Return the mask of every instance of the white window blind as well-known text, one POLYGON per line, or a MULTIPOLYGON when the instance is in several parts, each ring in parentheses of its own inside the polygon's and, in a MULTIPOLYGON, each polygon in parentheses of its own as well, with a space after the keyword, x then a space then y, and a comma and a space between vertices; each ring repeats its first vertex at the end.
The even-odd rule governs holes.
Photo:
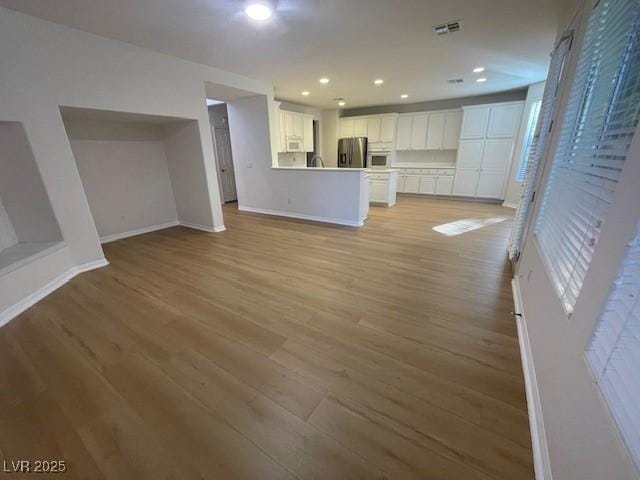
POLYGON ((640 228, 638 234, 629 247, 618 277, 611 290, 608 301, 602 313, 587 352, 587 358, 597 381, 636 464, 640 469, 640 301, 640 228))
POLYGON ((638 120, 640 105, 640 59, 639 26, 640 0, 601 0, 594 8, 587 26, 559 137, 535 230, 541 252, 566 312, 572 312, 581 289, 624 163, 638 120))
POLYGON ((533 143, 541 106, 541 101, 535 101, 531 107, 524 139, 524 147, 522 156, 516 176, 516 181, 523 182, 525 177, 529 157, 533 143))
POLYGON ((571 32, 562 37, 552 54, 549 69, 534 135, 529 150, 527 160, 524 164, 524 182, 521 193, 519 205, 515 215, 509 242, 509 259, 516 261, 519 257, 520 253, 538 177, 539 169, 547 144, 551 122, 554 114, 559 87, 561 82, 567 57, 573 41, 573 33, 571 32))

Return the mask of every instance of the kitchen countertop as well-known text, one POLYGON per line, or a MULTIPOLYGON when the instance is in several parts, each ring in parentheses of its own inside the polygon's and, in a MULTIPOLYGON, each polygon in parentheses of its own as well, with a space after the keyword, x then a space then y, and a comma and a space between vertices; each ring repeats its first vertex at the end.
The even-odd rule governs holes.
POLYGON ((369 168, 365 170, 365 171, 370 174, 388 173, 392 173, 400 171, 396 168, 387 168, 381 169, 373 168, 369 168))
POLYGON ((369 170, 362 168, 348 168, 326 167, 289 167, 283 166, 281 167, 270 167, 274 170, 286 170, 309 171, 336 171, 357 172, 366 172, 369 170))
POLYGON ((392 165, 392 168, 420 168, 418 169, 427 168, 449 168, 456 169, 455 164, 449 163, 438 163, 434 162, 432 163, 428 163, 420 164, 410 163, 396 164, 392 165))

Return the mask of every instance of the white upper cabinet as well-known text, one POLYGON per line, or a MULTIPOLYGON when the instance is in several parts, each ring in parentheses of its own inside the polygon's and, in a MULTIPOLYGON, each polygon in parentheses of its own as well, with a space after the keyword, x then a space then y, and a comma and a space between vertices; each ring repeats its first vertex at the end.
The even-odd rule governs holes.
POLYGON ((413 121, 413 116, 402 116, 398 117, 397 127, 396 148, 398 150, 410 150, 411 148, 412 129, 413 121))
POLYGON ((463 119, 461 128, 460 139, 479 139, 484 138, 487 130, 487 126, 489 118, 490 107, 486 106, 480 107, 470 107, 464 109, 463 119))
POLYGON ((395 134, 395 122, 396 114, 390 114, 388 115, 382 115, 359 117, 349 117, 340 119, 339 126, 339 138, 356 137, 367 137, 370 144, 382 142, 393 143, 395 134))
POLYGON ((380 121, 380 131, 379 142, 393 142, 394 138, 395 124, 395 116, 383 116, 380 121))
POLYGON ((413 115, 413 123, 411 132, 411 149, 415 150, 426 149, 426 141, 429 115, 426 114, 413 115))
POLYGON ((293 131, 292 135, 296 137, 300 137, 302 138, 304 134, 304 123, 302 115, 298 115, 292 114, 293 120, 293 131))
POLYGON ((487 138, 511 138, 515 136, 519 128, 523 109, 523 105, 519 103, 515 104, 500 105, 491 107, 490 111, 487 134, 487 138))
POLYGON ((367 122, 367 132, 368 142, 380 142, 381 117, 374 117, 366 120, 367 122))
POLYGON ((462 110, 457 110, 446 112, 445 126, 442 144, 443 149, 448 149, 450 150, 457 149, 460 137, 462 118, 462 110))
POLYGON ((368 125, 367 119, 365 118, 356 118, 354 121, 354 134, 352 134, 356 137, 367 137, 368 133, 367 129, 368 125))
POLYGON ((460 126, 462 119, 462 112, 458 110, 453 111, 442 111, 404 115, 398 118, 397 150, 432 150, 457 149, 460 133, 460 126))
POLYGON ((279 152, 299 152, 303 151, 308 152, 313 151, 313 119, 311 115, 281 110, 278 115, 279 123, 279 152))
POLYGON ((294 128, 293 125, 293 114, 290 112, 284 112, 284 117, 285 123, 284 121, 285 129, 285 134, 287 137, 293 135, 294 128))
POLYGON ((428 126, 426 142, 426 149, 434 150, 443 148, 443 140, 445 132, 446 116, 447 116, 446 112, 429 113, 428 120, 428 126))
POLYGON ((352 119, 342 119, 340 122, 341 130, 340 137, 342 138, 349 137, 353 137, 354 135, 354 120, 352 119))

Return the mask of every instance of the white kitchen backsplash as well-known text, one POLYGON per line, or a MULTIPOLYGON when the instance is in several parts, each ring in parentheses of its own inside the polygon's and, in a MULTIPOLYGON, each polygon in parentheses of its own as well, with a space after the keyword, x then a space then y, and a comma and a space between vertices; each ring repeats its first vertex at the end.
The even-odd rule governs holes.
POLYGON ((394 164, 400 164, 404 165, 411 164, 421 165, 434 163, 439 164, 454 164, 456 160, 457 150, 415 150, 411 151, 397 151, 394 164))
POLYGON ((0 198, 0 252, 5 249, 9 247, 18 243, 18 240, 13 226, 0 198))
POLYGON ((278 153, 278 162, 279 166, 284 167, 306 167, 306 152, 297 152, 295 153, 278 153))

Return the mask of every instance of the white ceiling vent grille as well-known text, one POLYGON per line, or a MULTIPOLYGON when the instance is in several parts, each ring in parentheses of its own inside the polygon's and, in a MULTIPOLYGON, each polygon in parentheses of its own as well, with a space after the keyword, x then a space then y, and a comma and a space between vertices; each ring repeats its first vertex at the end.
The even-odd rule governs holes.
POLYGON ((453 21, 438 25, 435 25, 433 28, 437 35, 443 35, 460 31, 461 25, 459 20, 453 21))
POLYGON ((459 84, 464 82, 463 78, 453 78, 455 79, 451 79, 447 80, 447 83, 452 84, 459 84))

